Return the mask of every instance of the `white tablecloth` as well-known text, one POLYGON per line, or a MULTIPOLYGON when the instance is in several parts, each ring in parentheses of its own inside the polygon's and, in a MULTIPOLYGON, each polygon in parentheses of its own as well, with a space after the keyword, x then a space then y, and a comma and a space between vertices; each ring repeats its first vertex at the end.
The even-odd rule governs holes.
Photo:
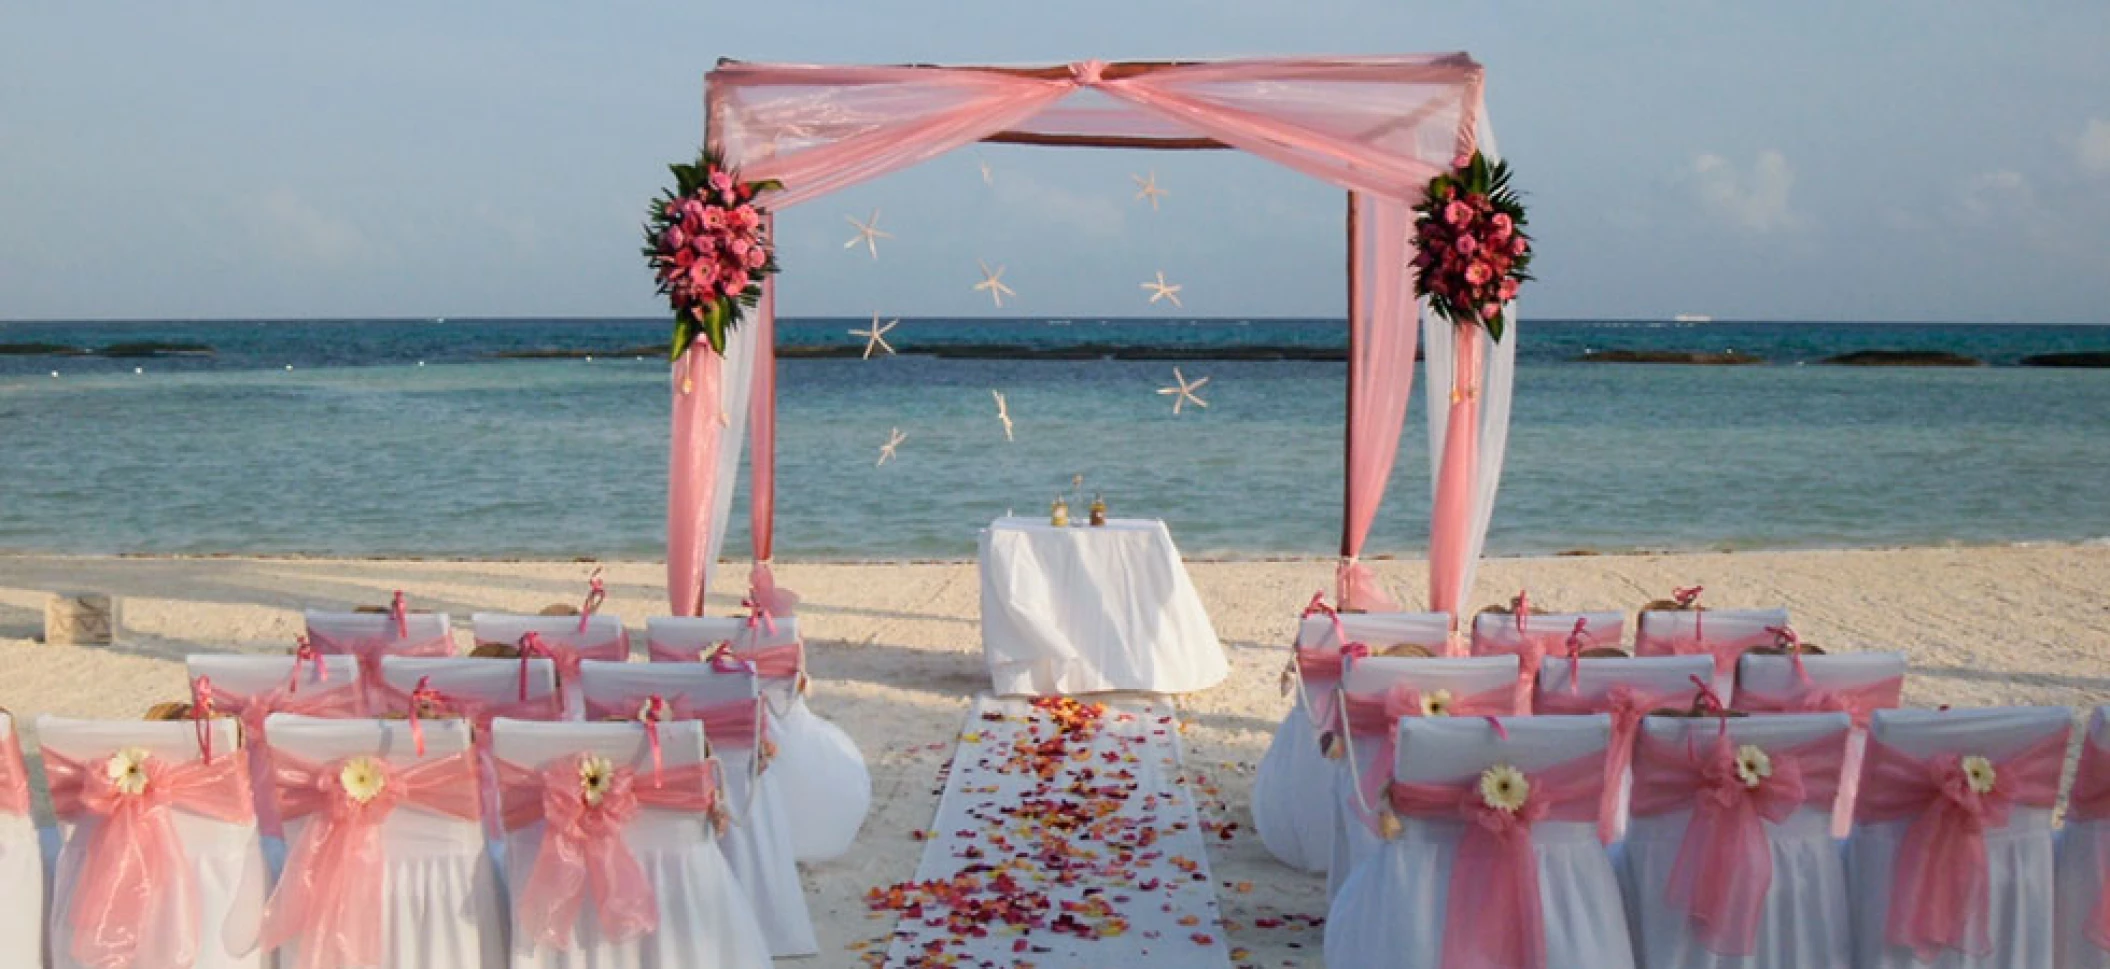
POLYGON ((1043 521, 1003 517, 980 534, 982 641, 995 692, 1001 695, 1072 694, 1120 690, 1183 694, 1213 686, 1228 674, 1228 661, 1162 521, 1116 519, 1101 527, 1054 528, 1043 521))

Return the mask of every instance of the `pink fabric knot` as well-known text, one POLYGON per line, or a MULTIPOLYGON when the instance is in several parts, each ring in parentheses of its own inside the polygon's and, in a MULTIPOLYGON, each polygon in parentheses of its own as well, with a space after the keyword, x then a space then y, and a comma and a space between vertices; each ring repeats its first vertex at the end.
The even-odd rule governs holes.
POLYGON ((1677 587, 1673 589, 1672 600, 1682 608, 1691 608, 1697 601, 1705 589, 1700 584, 1690 587, 1677 587))
POLYGON ((772 571, 766 560, 755 564, 751 570, 749 599, 762 605, 772 615, 778 617, 790 617, 795 615, 800 598, 794 591, 776 585, 772 571))
POLYGON ((1087 60, 1069 64, 1073 81, 1080 86, 1096 86, 1103 82, 1103 73, 1106 66, 1105 62, 1097 60, 1087 60))
POLYGON ((327 683, 329 679, 328 666, 323 653, 314 647, 307 636, 301 635, 296 637, 297 646, 294 655, 294 659, 286 687, 288 693, 297 693, 301 677, 301 668, 304 663, 310 664, 319 683, 327 683))
POLYGON ((529 701, 530 673, 530 659, 543 658, 551 661, 558 683, 579 683, 585 653, 579 648, 568 644, 551 644, 534 631, 524 633, 518 644, 520 666, 518 681, 517 699, 522 702, 529 701))
POLYGON ((190 715, 195 735, 203 760, 210 764, 214 757, 212 731, 210 722, 214 715, 214 691, 209 677, 201 675, 190 683, 192 701, 190 715))

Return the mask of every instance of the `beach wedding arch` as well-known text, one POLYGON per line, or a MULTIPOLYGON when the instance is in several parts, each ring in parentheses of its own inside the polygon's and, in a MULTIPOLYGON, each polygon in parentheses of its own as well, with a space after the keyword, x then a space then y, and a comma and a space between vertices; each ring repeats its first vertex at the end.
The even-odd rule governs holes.
POLYGON ((782 187, 773 179, 746 183, 707 148, 694 163, 669 165, 677 186, 662 192, 649 209, 643 253, 654 272, 661 294, 668 298, 675 317, 670 358, 678 360, 699 336, 705 339, 714 353, 724 355, 728 335, 763 296, 763 280, 778 271, 764 208, 754 201, 761 192, 782 187))

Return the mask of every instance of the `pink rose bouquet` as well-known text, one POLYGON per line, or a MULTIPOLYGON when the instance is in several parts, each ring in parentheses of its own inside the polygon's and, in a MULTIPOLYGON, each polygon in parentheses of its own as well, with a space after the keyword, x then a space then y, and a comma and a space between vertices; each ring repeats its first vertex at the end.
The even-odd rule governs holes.
POLYGON ((772 243, 765 230, 766 210, 754 204, 757 194, 783 187, 775 181, 744 182, 707 150, 694 164, 669 166, 678 184, 652 204, 645 227, 646 244, 642 251, 655 275, 660 293, 668 297, 676 318, 671 356, 678 359, 700 335, 716 353, 724 353, 727 336, 760 298, 764 278, 778 271, 772 243))
POLYGON ((1523 206, 1510 184, 1511 173, 1505 162, 1490 162, 1478 152, 1455 160, 1453 170, 1431 179, 1421 203, 1416 206, 1416 295, 1428 298, 1434 310, 1455 324, 1471 323, 1485 326, 1493 339, 1500 340, 1504 329, 1502 305, 1515 298, 1521 283, 1532 279, 1527 271, 1532 255, 1523 206))

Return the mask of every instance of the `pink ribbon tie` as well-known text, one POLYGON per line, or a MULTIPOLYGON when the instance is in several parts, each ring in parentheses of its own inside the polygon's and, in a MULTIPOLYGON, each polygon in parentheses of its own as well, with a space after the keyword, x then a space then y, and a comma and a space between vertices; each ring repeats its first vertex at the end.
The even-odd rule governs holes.
POLYGON ((390 615, 395 626, 398 639, 405 639, 409 637, 407 618, 408 613, 404 593, 400 590, 394 590, 392 597, 390 615))
POLYGON ((589 579, 589 591, 581 606, 577 632, 583 635, 588 631, 590 619, 606 600, 606 591, 602 576, 602 568, 596 567, 589 579))

